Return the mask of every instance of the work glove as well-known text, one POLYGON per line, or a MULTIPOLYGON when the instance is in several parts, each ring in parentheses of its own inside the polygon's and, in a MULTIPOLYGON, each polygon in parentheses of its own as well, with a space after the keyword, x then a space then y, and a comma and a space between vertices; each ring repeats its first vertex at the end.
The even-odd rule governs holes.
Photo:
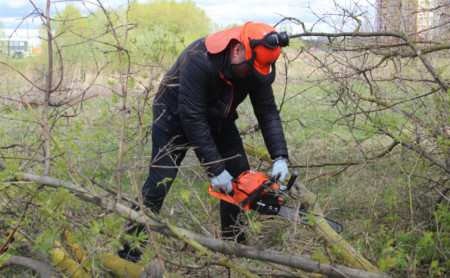
POLYGON ((233 178, 229 173, 227 170, 225 170, 217 176, 212 178, 211 177, 211 182, 213 189, 217 189, 215 190, 221 189, 227 192, 227 193, 231 193, 233 190, 232 184, 231 181, 233 178))
POLYGON ((278 182, 279 181, 281 182, 284 181, 288 173, 288 169, 287 164, 288 159, 283 157, 282 157, 275 159, 273 162, 273 168, 271 174, 272 177, 277 175, 279 174, 278 182))

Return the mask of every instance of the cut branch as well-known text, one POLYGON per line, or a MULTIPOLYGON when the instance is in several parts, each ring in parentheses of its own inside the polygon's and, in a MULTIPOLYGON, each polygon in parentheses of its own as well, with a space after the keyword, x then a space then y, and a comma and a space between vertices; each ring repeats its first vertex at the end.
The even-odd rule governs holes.
POLYGON ((11 255, 6 262, 2 265, 0 265, 0 269, 2 269, 6 267, 15 266, 21 266, 32 270, 40 275, 40 277, 44 277, 53 278, 60 277, 62 276, 58 274, 58 272, 54 270, 51 266, 46 263, 26 257, 11 255))
POLYGON ((64 187, 83 200, 92 203, 116 214, 141 224, 147 224, 151 226, 152 230, 163 234, 170 237, 177 238, 181 235, 190 240, 194 241, 211 250, 225 254, 279 264, 310 272, 326 274, 332 277, 362 277, 373 278, 390 277, 383 274, 373 273, 365 271, 334 264, 323 264, 317 261, 304 257, 287 254, 277 251, 257 248, 206 237, 202 235, 177 227, 171 227, 157 219, 144 214, 140 211, 136 211, 116 200, 107 198, 95 192, 90 192, 86 189, 72 183, 54 178, 25 173, 16 173, 16 178, 53 187, 64 187), (173 231, 173 228, 177 230, 176 235, 173 231))

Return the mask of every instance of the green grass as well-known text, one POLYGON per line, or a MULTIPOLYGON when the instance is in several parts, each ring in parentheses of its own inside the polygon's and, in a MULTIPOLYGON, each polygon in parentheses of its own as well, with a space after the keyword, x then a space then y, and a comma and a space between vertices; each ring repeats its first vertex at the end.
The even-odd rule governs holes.
MULTIPOLYGON (((433 155, 437 155, 436 144, 445 144, 445 137, 439 142, 429 135, 438 128, 438 121, 431 120, 444 106, 449 97, 441 94, 415 102, 399 104, 399 108, 434 125, 418 134, 414 121, 390 110, 381 110, 373 113, 370 120, 360 113, 344 119, 342 116, 358 110, 355 106, 356 96, 347 92, 337 103, 339 86, 331 83, 313 86, 317 76, 303 72, 304 62, 296 62, 281 113, 290 154, 290 160, 308 189, 319 197, 318 201, 327 216, 345 225, 344 237, 373 263, 396 277, 402 277, 409 271, 420 277, 431 272, 431 277, 444 277, 442 267, 448 266, 449 221, 448 216, 448 205, 438 203, 440 184, 447 176, 407 148, 399 146, 383 158, 365 161, 379 154, 393 141, 377 131, 381 126, 392 132, 404 142, 413 143, 417 135, 427 135, 421 146, 433 155), (328 164, 355 160, 361 163, 348 167, 328 164), (412 254, 411 261, 406 260, 412 254)), ((115 192, 117 185, 118 145, 121 117, 120 109, 121 98, 107 91, 73 108, 78 114, 73 118, 51 118, 52 134, 62 152, 74 169, 83 176, 94 179, 115 192)), ((112 252, 120 247, 118 237, 125 220, 78 200, 66 192, 45 188, 36 196, 34 209, 24 220, 21 229, 36 237, 35 248, 51 248, 51 239, 60 237, 61 231, 68 227, 73 230, 83 247, 91 253, 102 251, 112 252)), ((210 196, 207 191, 209 183, 193 152, 189 151, 178 176, 165 201, 161 215, 178 226, 214 237, 219 229, 219 200, 210 196)), ((11 168, 34 173, 42 173, 42 130, 33 113, 17 103, 6 101, 1 108, 0 148, 16 144, 21 146, 1 149, 0 156, 11 168)), ((246 220, 252 246, 259 246, 296 254, 322 258, 327 252, 311 230, 282 219, 271 219, 249 211, 246 220)), ((127 116, 126 135, 126 151, 124 155, 124 174, 121 181, 124 194, 133 199, 147 177, 152 139, 145 137, 142 152, 138 148, 139 115, 143 115, 144 132, 150 132, 152 116, 148 108, 142 112, 143 100, 137 89, 129 97, 130 112, 127 116), (140 159, 142 168, 137 167, 140 159)), ((3 172, 1 190, 7 190, 12 198, 0 194, 3 222, 15 223, 24 203, 10 200, 28 200, 37 185, 19 186, 9 181, 7 173, 3 172)), ((154 234, 147 258, 151 259, 157 250, 168 258, 188 264, 199 263, 195 258, 198 252, 175 240, 154 234)), ((80 182, 69 169, 53 143, 52 176, 75 183, 80 182)), ((410 96, 398 89, 400 84, 389 84, 381 84, 382 99, 392 101, 407 100, 410 96)), ((250 104, 248 100, 239 108, 240 116, 238 126, 245 130, 256 122, 250 104)), ((17 77, 12 77, 10 82, 1 82, 1 97, 16 96, 14 92, 23 88, 24 83, 15 83, 17 77)), ((243 141, 264 150, 263 140, 259 131, 243 136, 243 141)), ((268 173, 271 166, 256 157, 249 157, 251 168, 268 173)), ((283 88, 281 77, 274 85, 277 103, 281 104, 283 88)), ((355 91, 370 97, 369 90, 358 81, 353 81, 355 91)), ((208 270, 219 275, 225 275, 222 267, 212 266, 208 270)), ((423 94, 428 86, 421 85, 409 94, 423 94)), ((362 103, 359 108, 372 109, 380 108, 372 103, 362 103)), ((259 267, 264 263, 242 260, 243 264, 259 267)), ((133 87, 141 81, 152 77, 140 75, 133 87)), ((52 116, 62 112, 62 108, 52 108, 52 116)), ((115 87, 118 83, 105 81, 104 86, 115 87)), ((172 266, 175 271, 188 275, 183 269, 172 266)), ((36 114, 42 115, 41 107, 36 107, 36 114)), ((290 205, 295 205, 295 200, 289 199, 290 205)))

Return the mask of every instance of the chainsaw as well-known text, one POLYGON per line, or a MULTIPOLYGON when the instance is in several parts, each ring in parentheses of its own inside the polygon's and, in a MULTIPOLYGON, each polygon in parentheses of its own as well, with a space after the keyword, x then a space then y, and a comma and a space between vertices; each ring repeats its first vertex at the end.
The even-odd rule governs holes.
MULTIPOLYGON (((297 210, 291 207, 284 206, 284 197, 288 194, 298 175, 296 171, 290 178, 286 186, 281 186, 275 182, 279 177, 275 176, 268 179, 266 175, 260 172, 249 170, 240 174, 238 178, 232 180, 233 190, 230 194, 223 191, 217 192, 212 189, 212 185, 209 186, 209 193, 213 196, 225 201, 241 207, 245 210, 251 209, 259 212, 265 215, 277 215, 297 222, 301 224, 309 226, 307 218, 310 213, 301 208, 297 210)), ((340 234, 343 230, 342 225, 330 219, 324 218, 333 230, 340 234)))

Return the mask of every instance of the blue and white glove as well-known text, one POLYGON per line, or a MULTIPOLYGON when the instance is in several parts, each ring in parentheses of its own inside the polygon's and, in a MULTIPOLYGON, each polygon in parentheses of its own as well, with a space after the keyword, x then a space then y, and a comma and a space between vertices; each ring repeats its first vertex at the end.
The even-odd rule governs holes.
POLYGON ((278 179, 280 182, 284 181, 288 173, 288 167, 287 165, 288 159, 283 157, 282 157, 275 159, 273 162, 273 168, 271 174, 271 176, 275 176, 279 174, 280 175, 278 179))
POLYGON ((228 171, 224 170, 222 173, 215 177, 211 178, 211 182, 213 189, 217 190, 221 189, 227 192, 227 193, 231 193, 233 190, 232 184, 231 181, 233 178, 229 173, 228 171))

